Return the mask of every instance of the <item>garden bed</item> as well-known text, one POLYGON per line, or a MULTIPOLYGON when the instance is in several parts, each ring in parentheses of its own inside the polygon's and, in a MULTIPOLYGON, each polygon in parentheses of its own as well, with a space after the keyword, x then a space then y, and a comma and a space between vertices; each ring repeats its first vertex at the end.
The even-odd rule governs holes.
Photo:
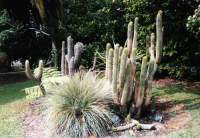
MULTIPOLYGON (((132 137, 134 136, 139 138, 142 137, 142 138, 147 137, 147 138, 152 137, 163 137, 170 133, 171 132, 178 130, 182 128, 187 124, 190 119, 191 118, 189 113, 185 111, 185 106, 182 104, 177 105, 173 102, 163 98, 161 99, 156 99, 155 102, 155 107, 156 112, 150 115, 150 117, 141 119, 140 122, 143 123, 150 124, 148 123, 155 124, 156 129, 154 130, 138 130, 134 127, 135 128, 131 129, 121 132, 116 133, 112 133, 110 137, 130 136, 132 137), (158 118, 157 121, 155 116, 159 116, 161 117, 160 121, 158 118)), ((40 113, 42 98, 37 100, 30 103, 29 106, 29 110, 25 116, 24 123, 25 137, 28 138, 41 138, 45 137, 45 130, 44 121, 42 116, 40 113)))

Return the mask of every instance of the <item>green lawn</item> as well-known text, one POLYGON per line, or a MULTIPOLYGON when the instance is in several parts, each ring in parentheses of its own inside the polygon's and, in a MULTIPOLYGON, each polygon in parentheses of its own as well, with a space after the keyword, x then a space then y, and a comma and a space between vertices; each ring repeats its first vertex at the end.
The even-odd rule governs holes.
POLYGON ((31 81, 27 81, 29 82, 26 82, 14 84, 0 86, 0 138, 21 138, 23 134, 22 122, 22 118, 23 114, 27 109, 27 101, 25 98, 25 93, 21 90, 25 88, 25 87, 32 86, 34 83, 31 81))
MULTIPOLYGON (((23 113, 27 111, 27 106, 28 102, 25 98, 25 95, 22 89, 34 85, 34 82, 30 81, 20 83, 0 86, 0 138, 22 138, 23 136, 22 119, 23 113)), ((168 98, 172 100, 177 104, 185 104, 187 108, 186 110, 191 114, 192 118, 192 120, 182 129, 176 132, 169 134, 169 137, 174 138, 199 138, 200 136, 200 92, 187 89, 182 86, 159 87, 158 87, 157 86, 153 88, 154 94, 154 96, 156 96, 168 98)))

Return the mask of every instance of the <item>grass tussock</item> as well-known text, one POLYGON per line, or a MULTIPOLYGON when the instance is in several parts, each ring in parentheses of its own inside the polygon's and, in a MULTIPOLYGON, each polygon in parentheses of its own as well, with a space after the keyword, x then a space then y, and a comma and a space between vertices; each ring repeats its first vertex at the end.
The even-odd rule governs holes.
POLYGON ((48 133, 52 135, 52 136, 59 135, 63 137, 87 137, 91 135, 100 136, 104 136, 107 134, 108 130, 111 125, 111 119, 105 107, 105 103, 112 102, 112 96, 111 87, 109 82, 103 79, 99 79, 90 72, 83 75, 83 74, 78 73, 73 76, 69 78, 67 83, 60 85, 54 85, 56 86, 47 93, 49 93, 46 97, 45 105, 47 108, 45 115, 47 123, 48 133))

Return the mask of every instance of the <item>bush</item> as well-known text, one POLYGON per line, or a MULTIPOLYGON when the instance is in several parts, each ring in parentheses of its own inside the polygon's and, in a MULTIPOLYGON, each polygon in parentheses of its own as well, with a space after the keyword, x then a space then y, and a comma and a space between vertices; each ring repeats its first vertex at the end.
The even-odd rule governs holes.
POLYGON ((80 73, 76 74, 68 79, 68 82, 63 85, 57 85, 47 93, 51 93, 46 95, 46 100, 44 104, 47 109, 45 114, 49 130, 52 135, 60 135, 64 137, 87 137, 91 135, 99 136, 103 136, 107 134, 108 129, 111 125, 111 119, 107 111, 104 106, 104 103, 110 102, 112 99, 112 94, 110 86, 108 82, 104 80, 100 80, 95 77, 92 73, 88 73, 84 75, 80 73))

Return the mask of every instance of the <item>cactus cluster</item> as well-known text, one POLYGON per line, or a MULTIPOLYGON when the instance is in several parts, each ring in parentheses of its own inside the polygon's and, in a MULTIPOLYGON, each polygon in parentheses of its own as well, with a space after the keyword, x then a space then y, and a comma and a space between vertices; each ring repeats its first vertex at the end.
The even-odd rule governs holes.
POLYGON ((50 77, 57 77, 61 76, 61 73, 54 68, 44 68, 43 61, 41 60, 40 59, 38 68, 34 69, 33 74, 30 68, 30 65, 28 60, 26 60, 25 63, 25 72, 27 77, 31 80, 35 80, 39 83, 37 84, 39 85, 27 88, 24 89, 24 90, 27 95, 26 97, 29 99, 37 98, 42 96, 45 95, 46 92, 44 88, 43 81, 50 77))
POLYGON ((154 33, 151 34, 151 39, 147 38, 146 46, 147 48, 146 56, 143 57, 140 71, 140 75, 141 76, 137 77, 136 72, 137 67, 136 60, 136 54, 138 42, 137 43, 138 38, 138 34, 137 30, 138 26, 138 17, 135 18, 134 27, 133 26, 133 22, 128 23, 127 42, 127 47, 122 47, 118 44, 114 45, 114 50, 111 45, 112 44, 107 44, 106 51, 106 66, 105 77, 111 82, 113 91, 113 98, 114 102, 120 106, 123 112, 134 114, 139 117, 143 108, 149 106, 151 101, 152 81, 155 73, 157 69, 157 67, 161 60, 162 50, 163 36, 162 15, 162 11, 159 11, 157 15, 156 22, 156 37, 154 33), (156 42, 155 41, 156 38, 156 42), (155 44, 156 43, 156 47, 155 44))
POLYGON ((40 59, 38 68, 35 69, 33 73, 32 72, 30 68, 29 62, 30 61, 26 60, 25 65, 25 71, 26 75, 29 79, 38 81, 38 86, 30 87, 31 88, 26 88, 25 91, 28 95, 29 98, 36 98, 45 95, 46 91, 46 88, 49 86, 48 83, 49 82, 53 83, 52 78, 55 79, 55 82, 61 82, 64 82, 64 78, 60 76, 67 75, 72 76, 78 69, 78 64, 82 53, 84 48, 84 46, 83 44, 79 42, 74 45, 73 44, 73 40, 70 35, 67 39, 67 49, 68 53, 66 55, 65 52, 65 41, 62 42, 62 47, 61 52, 62 50, 61 57, 61 72, 57 70, 57 52, 54 41, 52 44, 52 51, 54 52, 51 52, 53 59, 54 67, 52 67, 44 68, 43 61, 41 60, 40 59), (62 81, 59 81, 59 79, 62 81))
POLYGON ((78 64, 80 60, 81 55, 83 51, 84 47, 83 43, 79 42, 77 42, 74 46, 73 44, 73 40, 71 36, 70 35, 67 39, 67 54, 65 54, 65 49, 66 45, 64 40, 62 43, 62 47, 61 58, 61 71, 62 75, 70 75, 70 76, 74 74, 78 69, 78 64))

